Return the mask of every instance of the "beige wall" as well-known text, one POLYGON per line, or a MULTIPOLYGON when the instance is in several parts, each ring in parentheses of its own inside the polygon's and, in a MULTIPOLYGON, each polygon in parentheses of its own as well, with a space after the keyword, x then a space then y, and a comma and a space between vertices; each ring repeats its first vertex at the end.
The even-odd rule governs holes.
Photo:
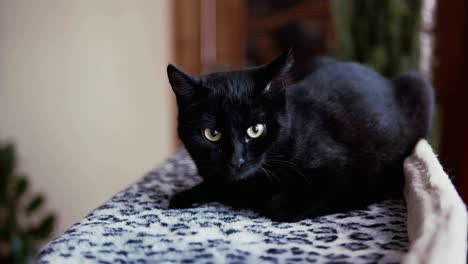
POLYGON ((43 191, 48 196, 47 205, 58 212, 60 223, 57 231, 61 232, 118 191, 135 181, 172 152, 171 113, 170 100, 172 96, 165 74, 170 46, 169 39, 169 0, 119 1, 115 0, 81 1, 42 0, 38 1, 1 0, 0 5, 0 140, 12 140, 16 143, 20 156, 20 168, 30 176, 35 190, 43 191))

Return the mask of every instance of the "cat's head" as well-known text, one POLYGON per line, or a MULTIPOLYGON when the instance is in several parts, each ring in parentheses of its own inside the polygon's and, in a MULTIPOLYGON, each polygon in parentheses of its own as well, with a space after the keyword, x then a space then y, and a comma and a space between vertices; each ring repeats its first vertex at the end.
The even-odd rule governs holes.
POLYGON ((292 63, 292 55, 289 51, 268 64, 253 68, 237 71, 216 73, 200 76, 190 76, 172 65, 168 66, 167 70, 170 83, 176 96, 179 109, 178 118, 178 132, 180 138, 196 163, 200 176, 206 180, 229 182, 247 178, 258 172, 263 164, 266 153, 280 135, 285 122, 286 112, 286 106, 285 89, 288 83, 289 73, 292 63))

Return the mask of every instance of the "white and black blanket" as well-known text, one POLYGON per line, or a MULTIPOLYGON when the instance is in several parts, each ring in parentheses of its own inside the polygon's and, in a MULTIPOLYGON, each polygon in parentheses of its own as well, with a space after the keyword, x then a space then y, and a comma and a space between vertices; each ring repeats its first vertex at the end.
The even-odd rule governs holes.
POLYGON ((274 222, 249 211, 237 211, 217 203, 206 204, 187 209, 168 210, 167 207, 170 196, 199 182, 195 169, 186 152, 182 151, 145 176, 138 182, 118 194, 43 248, 37 258, 37 263, 247 263, 398 263, 406 260, 410 244, 408 240, 406 224, 407 211, 403 200, 390 200, 371 205, 366 209, 308 219, 295 223, 284 223, 274 222))

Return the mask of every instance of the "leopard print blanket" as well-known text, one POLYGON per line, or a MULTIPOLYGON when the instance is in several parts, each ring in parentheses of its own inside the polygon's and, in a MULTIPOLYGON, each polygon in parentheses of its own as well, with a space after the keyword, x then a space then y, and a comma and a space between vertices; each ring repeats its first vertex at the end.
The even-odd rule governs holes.
POLYGON ((217 203, 211 203, 188 209, 167 210, 169 196, 199 182, 194 165, 185 151, 181 151, 133 185, 118 194, 67 231, 44 247, 37 257, 37 263, 214 263, 385 263, 400 262, 408 247, 406 227, 406 209, 403 200, 390 200, 371 205, 366 209, 313 218, 294 223, 280 223, 261 217, 250 211, 237 211, 217 203))

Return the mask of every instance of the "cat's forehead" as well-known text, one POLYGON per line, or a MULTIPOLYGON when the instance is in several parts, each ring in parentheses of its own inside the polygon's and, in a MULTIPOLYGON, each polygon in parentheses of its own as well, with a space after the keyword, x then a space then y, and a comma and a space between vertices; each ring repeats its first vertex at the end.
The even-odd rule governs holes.
POLYGON ((254 91, 255 82, 250 75, 242 71, 236 72, 228 72, 214 73, 206 75, 201 78, 200 83, 208 92, 210 96, 225 97, 225 98, 232 97, 240 97, 247 96, 251 95, 254 91))
POLYGON ((261 107, 255 92, 254 91, 254 83, 249 77, 244 75, 241 73, 215 73, 204 77, 200 84, 205 89, 209 91, 200 102, 199 107, 199 111, 206 119, 226 122, 232 125, 239 125, 247 121, 253 116, 257 116, 261 107))
POLYGON ((223 73, 217 73, 206 75, 201 78, 199 83, 207 93, 202 98, 199 105, 199 111, 207 119, 227 122, 233 125, 239 125, 249 121, 251 118, 256 117, 263 112, 260 94, 256 90, 255 83, 249 75, 243 72, 227 72, 223 73))

